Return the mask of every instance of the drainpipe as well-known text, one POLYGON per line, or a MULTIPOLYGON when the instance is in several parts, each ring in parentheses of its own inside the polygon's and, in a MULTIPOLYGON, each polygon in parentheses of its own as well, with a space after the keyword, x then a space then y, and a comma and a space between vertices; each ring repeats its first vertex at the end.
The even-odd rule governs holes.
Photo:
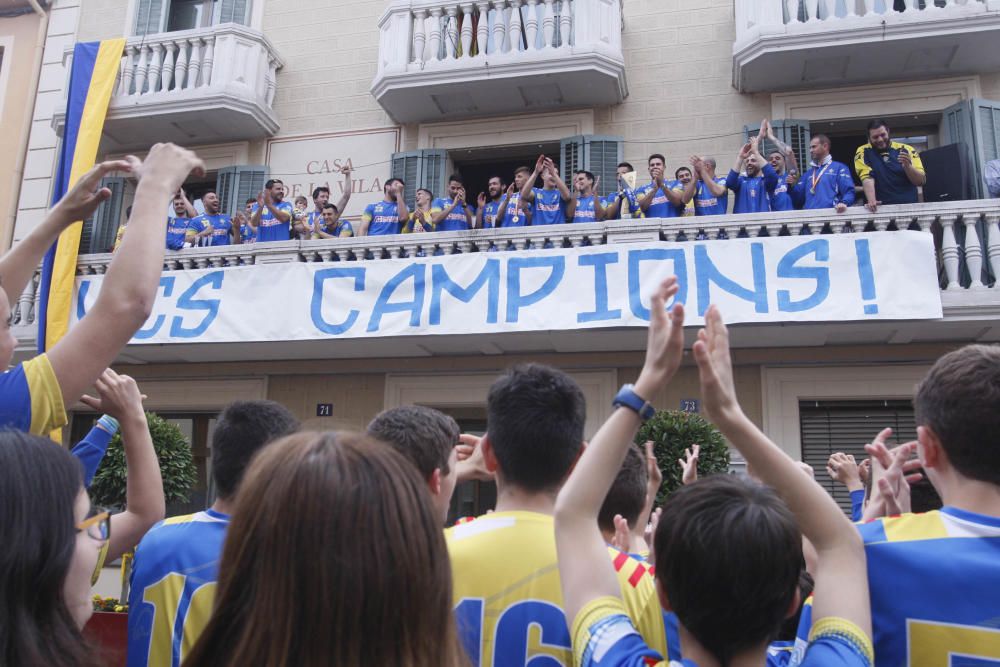
POLYGON ((24 120, 21 135, 14 171, 12 176, 13 186, 11 190, 12 194, 7 217, 9 223, 3 242, 4 250, 9 249, 13 243, 18 206, 29 141, 33 122, 33 117, 40 79, 49 20, 49 16, 37 0, 28 0, 31 6, 40 19, 36 39, 32 82, 29 89, 33 94, 29 99, 27 113, 24 120))

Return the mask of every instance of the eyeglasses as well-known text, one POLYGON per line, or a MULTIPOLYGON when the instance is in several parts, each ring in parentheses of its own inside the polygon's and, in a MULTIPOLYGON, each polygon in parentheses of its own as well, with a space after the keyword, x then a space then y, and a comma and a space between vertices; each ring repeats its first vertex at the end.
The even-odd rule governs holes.
POLYGON ((89 536, 96 540, 103 541, 108 541, 110 534, 110 512, 100 507, 92 507, 87 517, 76 526, 78 532, 86 531, 89 536))

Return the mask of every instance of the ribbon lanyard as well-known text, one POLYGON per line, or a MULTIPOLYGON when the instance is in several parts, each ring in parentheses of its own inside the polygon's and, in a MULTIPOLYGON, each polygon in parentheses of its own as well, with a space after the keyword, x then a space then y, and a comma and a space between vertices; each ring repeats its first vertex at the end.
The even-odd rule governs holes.
POLYGON ((815 194, 817 186, 822 176, 832 163, 827 163, 822 170, 818 170, 818 174, 816 168, 814 168, 813 173, 810 178, 812 186, 810 192, 811 194, 815 194))

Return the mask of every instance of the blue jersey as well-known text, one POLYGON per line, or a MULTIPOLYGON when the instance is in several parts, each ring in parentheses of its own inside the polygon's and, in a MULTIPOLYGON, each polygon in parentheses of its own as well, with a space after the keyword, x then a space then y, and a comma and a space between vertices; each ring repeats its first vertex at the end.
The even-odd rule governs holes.
MULTIPOLYGON (((458 203, 450 213, 443 219, 435 225, 435 231, 464 231, 470 229, 466 214, 467 208, 474 218, 474 208, 466 204, 458 203)), ((431 203, 431 214, 437 214, 442 212, 452 205, 454 199, 438 198, 431 203)))
POLYGON ((228 516, 209 509, 195 514, 169 518, 156 525, 143 537, 136 550, 132 571, 129 598, 127 667, 177 667, 203 631, 211 614, 218 574, 218 565, 229 520, 228 516))
POLYGON ((622 212, 627 210, 632 218, 637 218, 642 217, 642 212, 638 202, 638 197, 634 191, 631 198, 624 192, 615 192, 608 195, 602 199, 602 206, 606 209, 620 201, 620 205, 616 214, 616 219, 622 219, 622 212))
POLYGON ((487 202, 483 207, 483 228, 493 228, 498 227, 497 218, 502 198, 496 200, 487 202))
POLYGON ((789 187, 787 184, 787 174, 779 174, 778 181, 773 193, 770 197, 770 211, 787 211, 795 209, 793 201, 789 192, 789 187))
POLYGON ((38 435, 48 435, 52 430, 64 426, 68 421, 59 384, 47 356, 41 354, 0 374, 0 428, 9 428, 38 435))
MULTIPOLYGON (((654 665, 666 667, 667 663, 662 655, 648 646, 627 615, 619 598, 603 597, 590 601, 577 615, 572 624, 573 664, 579 667, 643 667, 654 665)), ((857 626, 843 619, 825 618, 818 624, 801 665, 805 667, 870 667, 872 660, 871 642, 857 626)), ((690 659, 677 662, 671 661, 671 666, 680 664, 686 667, 698 667, 690 659)))
POLYGON ((388 202, 384 200, 366 206, 361 221, 368 223, 367 235, 390 235, 400 233, 401 229, 397 202, 388 202))
POLYGON ((204 214, 190 220, 189 226, 196 234, 204 231, 209 224, 212 228, 211 241, 210 245, 214 246, 231 245, 230 235, 232 228, 231 218, 227 215, 221 214, 212 215, 204 214))
POLYGON ((257 242, 257 232, 249 224, 245 223, 241 225, 241 242, 244 244, 257 242))
MULTIPOLYGON (((257 230, 257 242, 286 241, 290 240, 290 228, 291 218, 294 210, 291 203, 282 201, 274 204, 275 208, 288 214, 288 220, 284 222, 279 221, 274 215, 269 208, 265 206, 261 212, 260 221, 257 230)), ((256 211, 259 207, 255 203, 252 213, 256 211)))
MULTIPOLYGON (((721 196, 717 197, 710 191, 708 187, 703 181, 699 180, 696 185, 693 201, 695 209, 695 215, 699 216, 712 215, 722 215, 726 214, 728 205, 728 192, 724 192, 721 196)), ((726 182, 726 178, 722 177, 715 177, 713 180, 716 184, 725 186, 726 182)))
POLYGON ((532 188, 534 199, 532 206, 532 226, 543 225, 563 224, 567 222, 566 211, 566 203, 562 199, 559 189, 552 189, 532 188))
POLYGON ((758 175, 753 177, 730 170, 726 180, 726 187, 734 193, 734 210, 734 214, 765 212, 770 211, 770 196, 777 184, 778 180, 777 174, 769 164, 765 164, 762 170, 758 175))
POLYGON ((595 222, 597 220, 595 208, 595 195, 578 198, 575 213, 572 222, 577 223, 595 222))
POLYGON ((166 249, 173 250, 179 250, 183 248, 188 234, 190 218, 175 217, 173 218, 168 218, 166 233, 166 249))
POLYGON ((846 165, 834 161, 830 161, 821 166, 812 165, 802 176, 796 185, 791 190, 793 201, 804 209, 816 209, 833 207, 840 203, 849 206, 854 203, 855 198, 853 178, 849 169, 846 165))
POLYGON ((519 192, 515 192, 509 196, 507 204, 500 227, 521 227, 527 225, 527 217, 525 211, 520 207, 521 200, 521 196, 519 192))
MULTIPOLYGON (((644 212, 643 216, 649 218, 668 218, 679 217, 683 210, 683 206, 679 208, 670 202, 662 188, 657 188, 656 192, 648 209, 644 212)), ((649 183, 635 190, 636 200, 642 200, 654 187, 654 183, 649 183)), ((664 185, 668 189, 674 191, 682 191, 683 187, 678 180, 672 181, 665 181, 664 185)))

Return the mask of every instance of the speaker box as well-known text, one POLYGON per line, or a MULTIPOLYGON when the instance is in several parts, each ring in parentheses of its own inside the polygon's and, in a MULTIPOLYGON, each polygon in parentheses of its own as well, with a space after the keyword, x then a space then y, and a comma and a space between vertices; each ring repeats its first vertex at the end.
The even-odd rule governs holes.
POLYGON ((924 202, 949 201, 971 199, 975 198, 971 185, 969 163, 969 152, 966 144, 960 142, 924 151, 920 153, 927 177, 923 190, 924 202))

